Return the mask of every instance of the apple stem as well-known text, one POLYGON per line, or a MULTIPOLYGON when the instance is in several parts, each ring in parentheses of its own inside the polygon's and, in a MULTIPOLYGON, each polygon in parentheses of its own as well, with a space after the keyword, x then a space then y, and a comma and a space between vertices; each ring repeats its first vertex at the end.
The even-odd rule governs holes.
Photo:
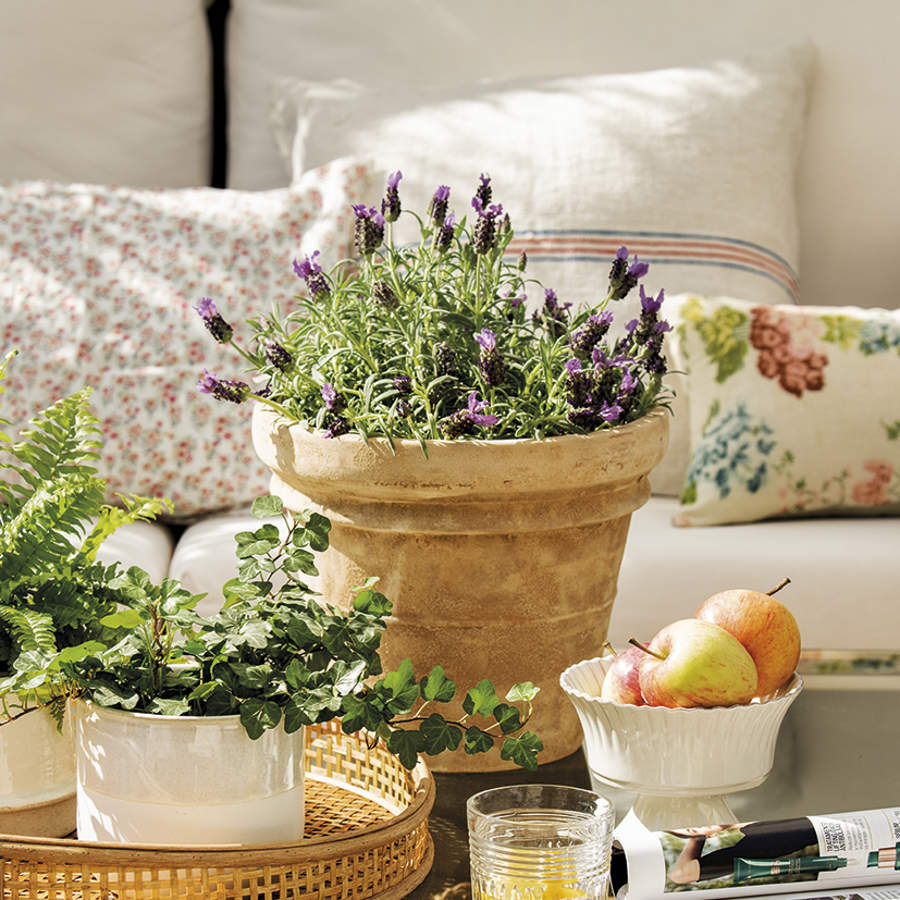
POLYGON ((617 655, 615 648, 613 646, 608 639, 603 641, 601 648, 603 655, 617 655))
POLYGON ((652 650, 644 644, 632 637, 628 639, 628 643, 639 648, 644 652, 661 660, 665 660, 666 657, 652 650))
POLYGON ((785 577, 777 586, 770 590, 766 592, 768 596, 772 596, 787 585, 787 584, 791 583, 791 579, 789 577, 785 577))

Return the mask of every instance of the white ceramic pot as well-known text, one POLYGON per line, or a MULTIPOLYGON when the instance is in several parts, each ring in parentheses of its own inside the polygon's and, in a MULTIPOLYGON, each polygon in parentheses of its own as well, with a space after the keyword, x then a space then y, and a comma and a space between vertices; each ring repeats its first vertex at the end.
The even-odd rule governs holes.
POLYGON ((288 735, 281 726, 265 731, 258 740, 250 740, 236 716, 194 717, 159 716, 103 708, 82 700, 72 705, 76 760, 78 838, 84 840, 187 846, 219 844, 269 844, 298 840, 303 835, 304 729, 288 735))
POLYGON ((56 723, 46 709, 36 708, 5 722, 0 727, 0 830, 4 833, 59 837, 73 832, 75 825, 75 770, 71 731, 68 715, 64 720, 62 733, 57 728, 56 723))

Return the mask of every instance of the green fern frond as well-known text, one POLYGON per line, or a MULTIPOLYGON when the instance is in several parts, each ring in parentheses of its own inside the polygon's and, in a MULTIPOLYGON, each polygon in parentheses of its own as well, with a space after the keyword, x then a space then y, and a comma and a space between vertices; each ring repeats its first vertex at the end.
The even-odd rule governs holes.
POLYGON ((118 495, 124 507, 104 505, 93 529, 83 543, 76 561, 86 563, 94 562, 100 546, 107 537, 124 525, 138 521, 151 521, 163 512, 172 510, 172 502, 161 498, 148 498, 136 495, 118 495))
POLYGON ((77 551, 73 540, 79 543, 91 520, 102 503, 105 484, 102 479, 77 473, 65 473, 39 486, 12 516, 1 524, 0 531, 0 595, 8 592, 13 584, 22 578, 35 574, 43 568, 56 569, 61 563, 73 559, 77 551))
POLYGON ((44 653, 52 654, 57 652, 54 623, 50 616, 32 609, 18 609, 3 605, 0 609, 0 622, 4 623, 8 628, 13 641, 21 652, 38 651, 44 653))
POLYGON ((68 397, 59 400, 32 418, 27 428, 22 430, 20 439, 2 451, 14 460, 4 466, 18 473, 27 485, 12 485, 13 491, 23 498, 42 483, 76 471, 83 475, 94 475, 96 471, 91 463, 98 458, 101 445, 99 421, 89 407, 90 389, 86 388, 68 397))
MULTIPOLYGON (((18 350, 13 350, 8 352, 6 356, 0 364, 0 394, 5 393, 6 389, 2 382, 6 376, 6 367, 10 360, 17 354, 18 350)), ((11 439, 2 428, 11 427, 11 422, 0 416, 0 441, 9 442, 11 439)))

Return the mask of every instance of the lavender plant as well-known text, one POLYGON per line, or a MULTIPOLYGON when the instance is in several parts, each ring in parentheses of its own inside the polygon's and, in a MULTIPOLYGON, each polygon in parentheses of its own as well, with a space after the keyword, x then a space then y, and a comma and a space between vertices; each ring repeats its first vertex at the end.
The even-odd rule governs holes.
POLYGON ((249 382, 203 373, 198 388, 220 400, 240 403, 252 398, 269 405, 289 419, 321 430, 327 439, 354 431, 366 437, 433 439, 538 437, 588 432, 637 420, 652 407, 668 401, 662 380, 667 368, 661 345, 670 326, 658 316, 664 295, 647 296, 639 283, 649 267, 621 247, 611 265, 606 293, 597 304, 578 310, 526 274, 526 253, 511 263, 507 252, 513 233, 509 216, 493 199, 490 178, 483 174, 471 201, 472 217, 458 220, 450 210, 450 187, 438 186, 424 218, 401 208, 399 171, 389 176, 380 208, 355 206, 355 244, 360 258, 341 262, 327 274, 318 262, 318 251, 292 264, 304 287, 298 309, 284 316, 276 307, 271 315, 248 322, 253 332, 247 346, 241 345, 212 299, 203 297, 196 309, 216 341, 233 346, 254 373, 249 382), (636 288, 640 291, 640 312, 615 339, 611 336, 612 308, 636 288), (416 218, 421 238, 414 246, 396 246, 393 240, 393 224, 402 213, 416 218), (541 306, 529 316, 526 305, 527 291, 539 291, 541 306))

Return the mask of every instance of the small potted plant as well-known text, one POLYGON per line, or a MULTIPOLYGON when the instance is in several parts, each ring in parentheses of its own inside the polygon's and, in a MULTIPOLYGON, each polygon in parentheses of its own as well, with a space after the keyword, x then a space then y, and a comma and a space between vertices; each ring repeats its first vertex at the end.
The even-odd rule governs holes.
MULTIPOLYGON (((490 179, 483 175, 471 201, 470 220, 450 213, 450 188, 439 185, 423 218, 401 209, 399 172, 390 175, 380 208, 355 206, 357 258, 324 273, 315 254, 293 263, 304 289, 298 310, 257 319, 246 347, 209 297, 196 307, 216 341, 230 344, 245 358, 252 376, 245 381, 204 373, 198 387, 220 401, 256 401, 252 437, 259 457, 273 470, 272 490, 293 510, 313 507, 333 520, 332 549, 322 561, 323 592, 329 598, 345 598, 362 571, 375 573, 395 603, 394 620, 382 651, 389 666, 408 655, 422 668, 441 658, 468 680, 485 659, 496 681, 519 681, 527 669, 549 689, 535 715, 535 725, 547 738, 547 758, 553 760, 576 750, 582 737, 577 718, 555 683, 572 658, 594 655, 605 639, 631 513, 649 498, 648 473, 664 454, 668 429, 663 343, 668 324, 659 317, 664 295, 647 296, 639 282, 649 267, 620 248, 597 303, 579 310, 526 276, 526 255, 511 260, 506 252, 513 236, 509 215, 493 199, 490 179), (402 213, 418 224, 419 243, 395 246, 392 226, 402 213), (641 297, 630 321, 613 328, 613 308, 636 289, 641 297)), ((465 760, 450 756, 435 768, 468 767, 465 760)))
POLYGON ((276 496, 257 499, 252 513, 262 519, 283 515, 283 531, 270 521, 236 536, 239 575, 224 586, 226 602, 220 613, 206 620, 193 610, 198 599, 172 580, 156 585, 135 567, 113 583, 126 605, 100 620, 112 637, 103 651, 63 660, 60 665, 74 702, 78 792, 78 834, 83 839, 164 844, 265 843, 295 841, 303 835, 303 726, 338 718, 345 733, 364 731, 372 741, 380 740, 411 770, 420 755, 462 750, 471 755, 499 746, 500 756, 526 768, 535 768, 541 741, 524 728, 537 688, 530 683, 516 684, 502 701, 489 681, 481 680, 464 694, 462 717, 447 719, 437 709, 455 698, 456 688, 439 665, 418 681, 408 660, 384 674, 378 648, 392 604, 374 588, 374 579, 356 588, 348 612, 319 602, 300 576, 316 574, 314 553, 326 550, 329 540, 330 522, 318 513, 289 514, 276 496))
MULTIPOLYGON (((74 828, 74 758, 59 678, 59 664, 96 649, 108 630, 98 621, 116 608, 117 592, 109 586, 116 569, 97 563, 96 554, 104 539, 124 523, 155 517, 165 503, 137 497, 122 497, 122 508, 104 503, 105 483, 92 465, 100 447, 98 422, 89 409, 89 390, 63 398, 35 416, 16 442, 2 428, 11 424, 0 418, 0 706, 0 752, 6 764, 0 773, 0 827, 4 832, 61 836, 74 828)), ((12 353, 0 365, 0 383, 4 374, 12 353)))

